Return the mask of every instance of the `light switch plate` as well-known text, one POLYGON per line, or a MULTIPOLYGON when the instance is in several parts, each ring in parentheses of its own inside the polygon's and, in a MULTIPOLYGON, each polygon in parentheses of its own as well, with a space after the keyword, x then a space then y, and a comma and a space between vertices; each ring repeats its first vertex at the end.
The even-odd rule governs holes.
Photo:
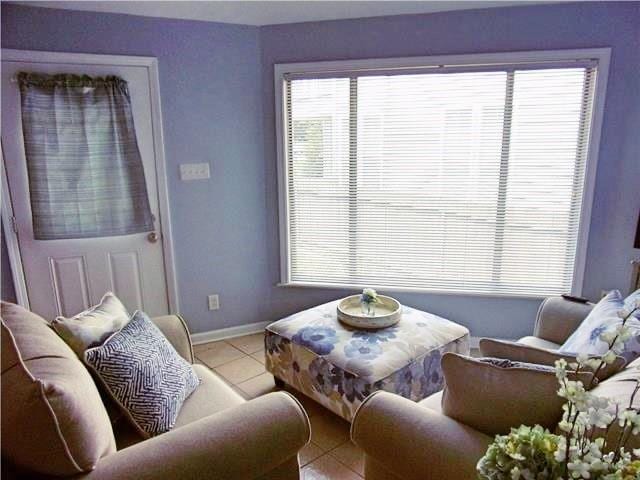
POLYGON ((180 176, 181 180, 186 181, 205 179, 210 178, 210 172, 209 163, 186 163, 184 164, 180 164, 180 176))
POLYGON ((219 295, 215 294, 208 296, 208 302, 209 310, 218 310, 220 306, 219 301, 219 295))

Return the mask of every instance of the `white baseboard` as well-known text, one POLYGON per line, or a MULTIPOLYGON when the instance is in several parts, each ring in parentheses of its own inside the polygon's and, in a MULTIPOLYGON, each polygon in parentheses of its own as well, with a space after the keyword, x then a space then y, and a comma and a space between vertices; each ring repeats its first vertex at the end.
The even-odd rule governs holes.
POLYGON ((264 331, 265 327, 273 322, 268 321, 266 322, 258 322, 250 324, 237 326, 191 334, 192 343, 195 345, 246 335, 264 331))

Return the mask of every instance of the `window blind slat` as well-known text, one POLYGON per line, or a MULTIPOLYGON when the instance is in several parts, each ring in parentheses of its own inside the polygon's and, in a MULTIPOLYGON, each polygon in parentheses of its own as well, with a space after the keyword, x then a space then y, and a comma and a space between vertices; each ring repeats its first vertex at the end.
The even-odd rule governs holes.
POLYGON ((285 80, 289 273, 292 282, 340 285, 364 285, 457 291, 545 295, 570 291, 578 235, 596 70, 593 65, 543 67, 537 64, 528 68, 455 69, 445 72, 336 76, 323 75, 319 78, 293 77, 285 80))

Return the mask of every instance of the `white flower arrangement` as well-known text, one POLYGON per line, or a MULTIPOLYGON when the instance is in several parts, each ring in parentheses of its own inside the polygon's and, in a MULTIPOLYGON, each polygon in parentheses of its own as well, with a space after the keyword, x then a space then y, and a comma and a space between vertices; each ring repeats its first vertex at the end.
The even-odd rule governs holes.
POLYGON ((605 365, 612 364, 632 334, 626 323, 636 311, 640 310, 640 300, 632 308, 621 310, 618 314, 622 321, 616 329, 604 332, 598 337, 609 345, 606 353, 594 359, 582 354, 577 356, 576 362, 568 363, 562 359, 555 363, 556 375, 560 385, 558 395, 567 400, 563 407, 563 415, 558 427, 560 434, 553 434, 539 426, 531 427, 523 426, 512 430, 509 435, 498 435, 478 463, 477 469, 480 479, 487 480, 561 480, 580 479, 603 480, 640 480, 640 449, 626 450, 629 437, 640 435, 640 412, 633 406, 634 400, 640 389, 640 380, 637 380, 628 405, 621 405, 594 395, 588 391, 594 384, 596 376, 605 365), (586 388, 581 381, 571 380, 569 375, 588 369, 594 373, 591 382, 586 388), (612 435, 611 428, 617 424, 620 428, 618 435, 612 435))
POLYGON ((364 288, 361 295, 361 302, 363 303, 372 304, 378 303, 378 300, 379 301, 377 292, 374 289, 370 288, 364 288))
POLYGON ((372 317, 375 315, 375 305, 379 302, 379 298, 377 293, 374 289, 370 288, 364 288, 360 297, 360 301, 361 307, 363 314, 372 317))

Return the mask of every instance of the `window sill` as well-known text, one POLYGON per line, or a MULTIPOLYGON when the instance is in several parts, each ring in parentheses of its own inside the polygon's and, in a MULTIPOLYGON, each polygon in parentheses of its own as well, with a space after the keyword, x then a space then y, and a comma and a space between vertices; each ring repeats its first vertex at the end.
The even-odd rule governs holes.
POLYGON ((282 288, 300 288, 321 289, 344 290, 361 290, 364 288, 373 288, 382 292, 413 293, 420 293, 438 295, 463 296, 493 298, 505 298, 524 299, 541 300, 551 296, 559 296, 561 293, 542 293, 538 294, 530 293, 509 293, 487 292, 468 290, 443 290, 415 287, 382 286, 376 285, 340 284, 301 282, 280 282, 275 285, 282 288))

